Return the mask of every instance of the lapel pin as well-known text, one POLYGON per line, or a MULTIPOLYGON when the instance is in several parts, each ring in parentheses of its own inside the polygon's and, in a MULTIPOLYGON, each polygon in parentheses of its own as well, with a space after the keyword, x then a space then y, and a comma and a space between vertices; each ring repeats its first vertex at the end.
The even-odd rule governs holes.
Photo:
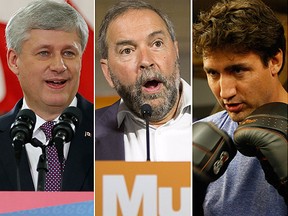
POLYGON ((85 132, 84 136, 87 137, 92 137, 92 134, 90 132, 86 131, 85 132))

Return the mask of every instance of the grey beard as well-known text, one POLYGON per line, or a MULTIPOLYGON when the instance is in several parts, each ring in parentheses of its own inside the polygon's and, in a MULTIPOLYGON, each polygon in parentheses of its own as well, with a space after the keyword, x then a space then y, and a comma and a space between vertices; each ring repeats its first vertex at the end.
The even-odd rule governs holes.
POLYGON ((179 71, 179 64, 176 60, 174 70, 171 76, 165 78, 161 73, 150 68, 143 70, 140 77, 136 81, 135 85, 126 86, 120 83, 120 82, 109 68, 110 75, 113 82, 116 90, 125 103, 128 108, 138 117, 142 118, 141 110, 141 106, 146 103, 152 107, 152 114, 150 120, 152 122, 157 122, 162 120, 171 110, 177 102, 179 95, 180 82, 181 82, 179 71), (144 94, 142 91, 142 86, 148 79, 153 77, 162 82, 164 87, 162 92, 154 94, 144 94), (155 105, 152 101, 158 99, 158 105, 155 105))

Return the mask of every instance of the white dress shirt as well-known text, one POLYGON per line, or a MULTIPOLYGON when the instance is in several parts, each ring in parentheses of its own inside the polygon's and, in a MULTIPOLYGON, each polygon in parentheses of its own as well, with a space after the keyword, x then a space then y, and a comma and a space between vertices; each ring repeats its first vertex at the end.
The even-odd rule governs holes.
MULTIPOLYGON (((42 151, 40 147, 35 147, 30 143, 26 143, 25 146, 27 153, 30 169, 35 190, 37 190, 38 174, 37 167, 39 159, 39 157, 42 153, 42 151)), ((33 133, 32 138, 36 138, 44 144, 47 146, 48 142, 46 144, 46 137, 44 133, 40 128, 40 127, 45 121, 35 113, 36 117, 36 121, 35 126, 33 133)), ((70 142, 64 144, 64 145, 63 151, 64 155, 65 160, 67 157, 70 144, 70 142)), ((23 100, 23 104, 22 109, 30 109, 27 104, 25 98, 23 100)), ((76 107, 77 105, 77 98, 75 97, 70 105, 76 107)), ((59 116, 54 120, 55 122, 58 120, 59 116)))
MULTIPOLYGON (((179 106, 177 110, 177 115, 172 119, 166 123, 158 127, 151 125, 149 126, 150 136, 150 161, 192 161, 192 133, 191 96, 191 86, 182 79, 182 93, 181 93, 179 106)), ((124 137, 125 159, 127 161, 146 161, 147 156, 146 151, 146 128, 144 120, 136 116, 131 112, 128 109, 121 99, 117 117, 119 127, 124 120, 124 137)))

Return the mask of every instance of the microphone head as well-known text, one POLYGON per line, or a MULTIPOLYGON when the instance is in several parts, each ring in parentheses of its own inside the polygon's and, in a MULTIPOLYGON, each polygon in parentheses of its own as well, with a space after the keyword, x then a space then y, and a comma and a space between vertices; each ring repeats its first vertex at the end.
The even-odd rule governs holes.
POLYGON ((76 129, 80 124, 82 120, 82 113, 80 109, 76 107, 67 107, 60 116, 59 119, 52 129, 52 132, 53 142, 58 143, 67 142, 71 141, 74 135, 76 129))
POLYGON ((23 109, 19 111, 16 117, 16 119, 23 119, 21 120, 31 122, 32 125, 33 123, 35 127, 36 120, 36 116, 34 112, 32 110, 28 109, 23 109))
POLYGON ((143 104, 141 107, 141 113, 144 118, 146 117, 144 116, 148 116, 151 117, 152 113, 152 109, 150 105, 148 104, 143 104))
POLYGON ((70 106, 72 107, 67 107, 60 116, 59 119, 60 120, 71 119, 76 128, 79 126, 82 121, 82 113, 80 109, 76 107, 74 107, 70 106))
POLYGON ((10 131, 10 137, 14 140, 12 141, 17 142, 23 145, 24 144, 28 142, 32 139, 32 136, 36 121, 36 116, 34 112, 32 110, 28 109, 23 109, 19 111, 14 122, 11 126, 10 131))

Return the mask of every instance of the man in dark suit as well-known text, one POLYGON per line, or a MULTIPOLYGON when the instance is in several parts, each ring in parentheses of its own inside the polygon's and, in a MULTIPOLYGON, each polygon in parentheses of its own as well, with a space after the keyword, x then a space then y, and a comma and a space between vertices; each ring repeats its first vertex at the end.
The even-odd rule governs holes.
MULTIPOLYGON (((36 114, 36 122, 32 137, 37 139, 44 144, 48 144, 49 139, 42 126, 46 122, 56 122, 67 107, 78 107, 82 113, 82 120, 76 130, 71 142, 64 143, 64 159, 60 185, 58 189, 47 189, 45 184, 45 190, 50 191, 93 191, 94 174, 93 145, 93 105, 77 93, 79 84, 82 56, 88 40, 88 28, 82 16, 67 3, 58 3, 54 1, 34 1, 24 8, 20 10, 11 18, 6 27, 7 57, 9 68, 18 78, 24 96, 9 113, 0 117, 0 190, 21 190, 30 191, 37 190, 37 182, 38 178, 37 163, 42 150, 27 143, 22 147, 19 168, 19 177, 17 177, 17 165, 10 135, 10 128, 18 113, 22 109, 30 109, 36 114)), ((47 149, 48 164, 50 168, 47 175, 54 172, 49 160, 50 154, 47 149)))
POLYGON ((96 110, 96 117, 95 121, 97 130, 95 130, 96 142, 96 148, 95 146, 96 154, 96 160, 125 160, 124 145, 124 130, 123 126, 118 128, 117 119, 117 114, 120 101, 117 102, 110 106, 100 109, 96 110))

